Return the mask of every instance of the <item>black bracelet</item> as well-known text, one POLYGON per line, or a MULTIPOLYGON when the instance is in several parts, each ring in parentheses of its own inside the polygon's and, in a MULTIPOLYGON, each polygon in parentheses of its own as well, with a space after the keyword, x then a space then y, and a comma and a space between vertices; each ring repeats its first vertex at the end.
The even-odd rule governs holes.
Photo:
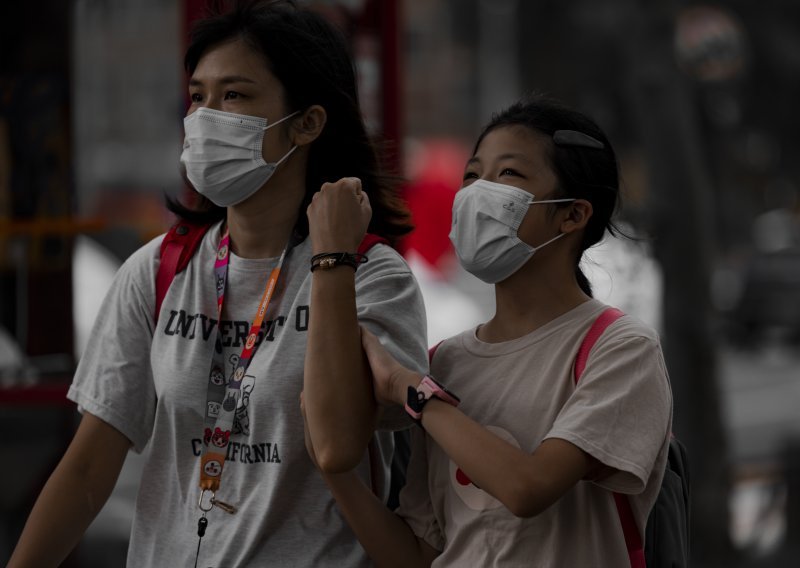
POLYGON ((335 252, 333 253, 322 253, 312 256, 310 269, 313 273, 317 268, 329 269, 339 265, 346 265, 352 267, 355 271, 360 263, 361 265, 369 260, 365 255, 358 253, 335 252))

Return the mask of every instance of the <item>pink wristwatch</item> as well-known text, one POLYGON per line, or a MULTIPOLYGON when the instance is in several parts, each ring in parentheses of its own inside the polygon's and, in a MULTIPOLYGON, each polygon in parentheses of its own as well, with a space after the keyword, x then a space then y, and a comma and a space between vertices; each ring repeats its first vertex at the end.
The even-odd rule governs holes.
POLYGON ((460 403, 460 399, 454 394, 450 392, 442 385, 428 375, 425 375, 416 389, 410 386, 408 388, 408 394, 405 409, 408 414, 417 422, 421 420, 423 408, 428 401, 433 397, 437 398, 455 407, 460 403))

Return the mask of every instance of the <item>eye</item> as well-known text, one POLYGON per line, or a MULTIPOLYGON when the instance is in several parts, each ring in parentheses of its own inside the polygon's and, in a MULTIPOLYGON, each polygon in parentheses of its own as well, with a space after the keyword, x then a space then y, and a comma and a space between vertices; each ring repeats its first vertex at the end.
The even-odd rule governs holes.
POLYGON ((474 179, 478 177, 477 173, 470 171, 466 171, 462 179, 465 181, 469 179, 474 179))
POLYGON ((190 98, 193 103, 197 103, 202 102, 202 96, 198 93, 190 93, 190 98))
POLYGON ((227 91, 225 94, 224 99, 227 100, 231 100, 240 98, 242 95, 239 93, 235 91, 227 91))
POLYGON ((501 177, 503 175, 508 175, 520 177, 520 174, 515 170, 511 168, 504 168, 500 173, 501 177))

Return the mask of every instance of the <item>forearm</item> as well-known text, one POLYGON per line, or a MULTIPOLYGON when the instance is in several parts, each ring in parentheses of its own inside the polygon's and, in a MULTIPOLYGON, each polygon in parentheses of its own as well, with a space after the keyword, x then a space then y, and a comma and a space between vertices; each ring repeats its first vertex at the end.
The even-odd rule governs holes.
POLYGON ((339 472, 352 469, 362 457, 367 443, 374 427, 375 403, 362 349, 356 311, 354 273, 349 266, 340 266, 329 270, 316 270, 313 277, 308 339, 304 373, 304 391, 306 416, 320 468, 328 472, 339 472))
POLYGON ((424 541, 416 536, 405 521, 387 508, 361 481, 353 471, 339 474, 324 474, 325 479, 337 502, 338 507, 369 556, 378 567, 427 567, 439 553, 424 541))
POLYGON ((83 420, 74 440, 45 485, 30 514, 8 566, 12 568, 58 566, 79 541, 86 529, 106 502, 114 486, 129 446, 128 440, 115 431, 109 435, 116 438, 110 446, 99 439, 95 448, 85 444, 92 438, 86 435, 86 423, 99 420, 88 415, 83 420), (87 455, 87 450, 94 453, 95 460, 92 455, 87 455))
POLYGON ((571 487, 587 474, 592 464, 591 458, 577 447, 563 440, 547 439, 531 454, 500 438, 456 408, 434 398, 426 405, 422 418, 422 425, 434 440, 460 468, 473 483, 500 501, 514 514, 521 517, 531 517, 541 513, 556 501, 571 487))

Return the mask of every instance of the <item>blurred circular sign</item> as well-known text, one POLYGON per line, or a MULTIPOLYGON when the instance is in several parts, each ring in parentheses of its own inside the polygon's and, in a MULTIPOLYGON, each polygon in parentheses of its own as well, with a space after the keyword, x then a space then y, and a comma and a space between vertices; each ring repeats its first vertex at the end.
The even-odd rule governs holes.
POLYGON ((674 47, 679 66, 696 79, 709 82, 724 81, 734 79, 743 72, 746 62, 746 38, 743 28, 735 18, 728 12, 716 7, 698 5, 681 10, 677 17, 674 47))

